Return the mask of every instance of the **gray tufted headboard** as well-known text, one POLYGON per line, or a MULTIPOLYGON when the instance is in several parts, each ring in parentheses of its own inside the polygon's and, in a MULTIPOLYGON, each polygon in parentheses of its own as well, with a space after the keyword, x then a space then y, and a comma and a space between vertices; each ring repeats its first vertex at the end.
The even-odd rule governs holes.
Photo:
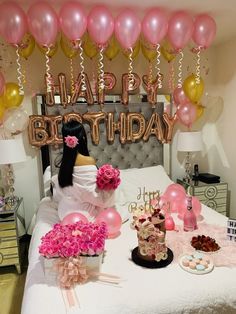
MULTIPOLYGON (((100 141, 98 145, 94 145, 91 140, 89 125, 85 124, 85 128, 87 132, 89 149, 90 153, 96 160, 98 166, 99 166, 105 163, 109 163, 121 169, 134 168, 140 168, 163 164, 168 174, 169 172, 169 144, 162 144, 157 140, 155 136, 150 136, 149 140, 145 142, 142 140, 138 142, 121 144, 119 140, 119 135, 115 136, 115 140, 113 144, 107 144, 105 124, 100 124, 100 141)), ((130 112, 141 112, 147 120, 155 110, 161 116, 163 113, 164 106, 167 102, 164 96, 158 96, 158 103, 155 109, 152 109, 149 103, 144 102, 136 103, 130 103, 127 108, 122 104, 116 102, 114 103, 106 103, 104 106, 104 112, 116 112, 116 113, 129 111, 130 112)), ((37 114, 56 115, 63 115, 73 111, 82 114, 89 111, 93 112, 100 111, 100 106, 94 105, 90 107, 84 103, 79 103, 72 106, 67 106, 66 110, 59 103, 59 99, 55 100, 56 104, 53 106, 46 106, 43 95, 39 95, 36 97, 38 108, 37 114)), ((43 170, 50 164, 52 174, 56 173, 58 169, 55 166, 55 161, 59 159, 61 148, 50 145, 42 148, 42 154, 43 170)))

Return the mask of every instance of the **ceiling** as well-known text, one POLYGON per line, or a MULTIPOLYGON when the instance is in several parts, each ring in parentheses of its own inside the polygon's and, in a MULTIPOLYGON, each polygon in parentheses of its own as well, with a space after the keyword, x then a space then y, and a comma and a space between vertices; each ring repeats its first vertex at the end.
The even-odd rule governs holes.
MULTIPOLYGON (((80 0, 77 2, 83 3, 85 7, 89 10, 91 6, 98 4, 105 4, 111 9, 115 16, 119 12, 121 8, 129 6, 135 9, 138 14, 142 17, 146 9, 155 6, 161 6, 167 9, 171 12, 172 11, 183 9, 194 15, 198 13, 207 13, 211 15, 215 20, 217 25, 217 34, 213 44, 218 44, 228 40, 236 35, 236 0, 180 0, 176 1, 170 0, 80 0)), ((39 0, 14 0, 26 9, 31 5, 39 0)), ((47 2, 54 6, 57 10, 62 3, 67 2, 64 0, 49 0, 47 2)), ((0 0, 0 3, 6 1, 0 0)))

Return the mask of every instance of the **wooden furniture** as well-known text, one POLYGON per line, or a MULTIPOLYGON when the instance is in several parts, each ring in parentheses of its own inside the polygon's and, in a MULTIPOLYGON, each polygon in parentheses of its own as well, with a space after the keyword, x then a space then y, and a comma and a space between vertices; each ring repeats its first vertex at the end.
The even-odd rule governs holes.
POLYGON ((227 202, 228 184, 224 182, 208 184, 200 181, 191 181, 190 183, 186 182, 181 179, 177 179, 177 183, 182 185, 186 190, 189 190, 190 194, 197 197, 202 203, 211 208, 224 215, 228 216, 227 207, 227 202))
POLYGON ((24 226, 24 218, 19 214, 23 212, 23 199, 19 198, 13 208, 5 206, 0 210, 0 266, 15 265, 18 273, 20 274, 21 272, 20 249, 19 246, 19 237, 18 232, 19 220, 24 226))

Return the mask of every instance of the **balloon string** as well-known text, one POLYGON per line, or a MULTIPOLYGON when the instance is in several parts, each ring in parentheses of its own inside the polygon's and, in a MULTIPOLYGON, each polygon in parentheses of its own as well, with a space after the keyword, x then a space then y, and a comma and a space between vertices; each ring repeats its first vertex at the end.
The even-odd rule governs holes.
POLYGON ((174 62, 175 61, 171 62, 171 71, 172 85, 172 93, 174 91, 175 87, 175 73, 174 62))
POLYGON ((181 88, 182 86, 182 63, 184 55, 182 50, 180 50, 179 54, 180 52, 179 66, 178 71, 179 69, 178 78, 178 87, 181 88))
POLYGON ((103 90, 104 88, 104 70, 103 55, 104 49, 103 45, 100 49, 99 54, 99 66, 98 70, 99 76, 99 91, 103 90))
POLYGON ((153 70, 152 63, 150 60, 149 65, 148 80, 148 91, 150 89, 153 79, 153 70))
POLYGON ((49 65, 50 61, 49 55, 50 51, 50 47, 48 45, 45 56, 46 58, 46 78, 47 88, 47 92, 51 92, 52 91, 51 82, 50 67, 50 63, 49 65))
POLYGON ((132 88, 134 84, 134 80, 133 67, 133 48, 131 47, 128 49, 130 50, 129 53, 129 62, 128 71, 129 85, 129 89, 133 89, 132 88))
POLYGON ((158 87, 159 89, 162 88, 162 79, 161 77, 159 63, 160 65, 160 57, 161 53, 160 52, 160 44, 157 44, 156 50, 157 54, 156 61, 156 65, 158 80, 158 87))
POLYGON ((81 77, 82 87, 82 91, 85 91, 86 90, 85 75, 85 71, 84 62, 83 51, 82 42, 79 38, 79 41, 78 41, 80 53, 79 52, 81 63, 80 61, 81 73, 81 77))
POLYGON ((21 69, 20 56, 19 51, 19 47, 17 44, 16 49, 16 53, 17 57, 16 61, 17 65, 17 71, 18 75, 17 76, 19 87, 19 95, 24 95, 24 90, 22 80, 24 80, 24 75, 22 73, 21 69))
POLYGON ((172 83, 173 83, 172 78, 172 71, 171 64, 169 61, 168 66, 168 88, 170 93, 172 93, 172 86, 173 88, 172 83))
POLYGON ((92 91, 94 96, 96 93, 96 82, 97 84, 96 71, 97 73, 95 59, 93 57, 92 62, 92 91))
POLYGON ((197 50, 197 56, 196 71, 196 84, 200 84, 200 79, 201 73, 200 75, 201 68, 200 70, 201 64, 200 65, 201 61, 201 46, 199 46, 197 50))
POLYGON ((74 92, 75 83, 74 82, 74 77, 73 62, 73 58, 70 58, 70 71, 71 85, 71 94, 75 93, 74 92))

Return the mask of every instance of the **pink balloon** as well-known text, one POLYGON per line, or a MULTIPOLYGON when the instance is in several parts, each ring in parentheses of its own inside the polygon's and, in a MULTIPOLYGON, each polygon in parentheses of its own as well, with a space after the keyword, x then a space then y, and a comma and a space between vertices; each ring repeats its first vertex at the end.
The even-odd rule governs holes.
POLYGON ((180 122, 189 128, 190 128, 196 119, 197 117, 197 111, 196 106, 192 104, 190 102, 188 103, 179 105, 176 112, 178 118, 180 122))
POLYGON ((3 94, 5 86, 5 79, 2 73, 0 71, 0 96, 3 94))
POLYGON ((165 226, 166 230, 169 230, 170 231, 175 229, 175 223, 172 216, 171 215, 167 215, 165 219, 165 226))
POLYGON ((168 28, 168 20, 167 15, 165 11, 159 8, 153 8, 146 14, 142 22, 142 31, 144 35, 149 42, 154 45, 156 45, 166 36, 168 28))
POLYGON ((122 224, 122 220, 120 214, 113 208, 108 208, 106 209, 99 213, 100 214, 96 217, 95 222, 99 223, 104 222, 106 223, 108 231, 108 237, 112 238, 117 236, 118 235, 122 224))
POLYGON ((185 94, 183 88, 181 87, 177 87, 174 89, 173 96, 175 104, 180 105, 180 104, 183 105, 190 102, 189 101, 189 100, 185 94))
POLYGON ((183 49, 191 38, 193 31, 193 22, 192 18, 187 12, 183 11, 178 11, 173 14, 169 21, 168 31, 168 35, 170 43, 172 44, 174 48, 179 49, 183 49))
POLYGON ((71 2, 67 2, 61 7, 59 15, 59 19, 61 28, 65 35, 71 40, 77 40, 81 38, 85 32, 86 31, 87 23, 87 19, 86 14, 84 9, 79 3, 74 1, 69 1, 71 2))
MULTIPOLYGON (((200 215, 201 211, 201 207, 202 207, 200 202, 198 198, 194 196, 192 196, 192 207, 196 217, 198 218, 200 215)), ((182 200, 182 202, 179 207, 178 212, 179 213, 178 217, 181 219, 183 219, 184 214, 187 209, 188 201, 186 196, 185 199, 182 200)))
POLYGON ((71 213, 64 217, 61 223, 62 225, 73 224, 77 222, 82 221, 84 223, 88 223, 88 220, 83 214, 75 212, 73 213, 71 213))
POLYGON ((214 19, 210 16, 206 14, 201 14, 196 17, 194 24, 194 29, 192 38, 197 45, 202 47, 205 48, 209 47, 213 40, 216 34, 216 24, 214 19))
POLYGON ((141 30, 141 23, 139 19, 135 13, 130 9, 124 9, 117 17, 115 23, 115 34, 117 39, 122 46, 123 48, 128 49, 133 47, 137 40, 140 34, 141 30))
POLYGON ((163 194, 166 199, 170 202, 170 206, 171 212, 177 212, 178 210, 178 205, 181 200, 185 199, 186 195, 185 190, 181 185, 177 184, 172 184, 168 186, 164 194, 163 194))
POLYGON ((38 44, 49 47, 55 43, 58 31, 58 20, 57 15, 53 8, 46 2, 37 2, 32 5, 28 11, 28 20, 29 28, 31 33, 34 37, 38 44))
POLYGON ((88 30, 91 37, 98 45, 105 45, 111 36, 114 30, 114 20, 111 13, 110 12, 107 8, 106 6, 101 5, 93 8, 90 13, 88 17, 88 30))
POLYGON ((20 6, 19 7, 16 3, 8 1, 0 5, 0 32, 1 34, 9 44, 19 44, 21 41, 27 30, 27 18, 25 13, 20 6))

